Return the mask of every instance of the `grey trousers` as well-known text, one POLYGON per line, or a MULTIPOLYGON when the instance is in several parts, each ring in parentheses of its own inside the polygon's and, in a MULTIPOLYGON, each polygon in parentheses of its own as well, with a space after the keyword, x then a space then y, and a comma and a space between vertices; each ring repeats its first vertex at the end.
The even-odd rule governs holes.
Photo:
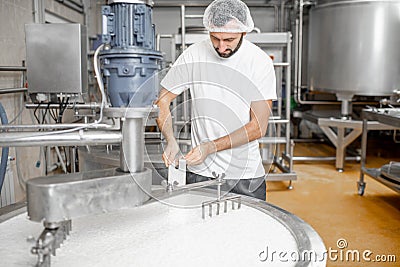
MULTIPOLYGON (((241 180, 233 179, 226 179, 226 183, 221 186, 222 191, 225 191, 244 195, 263 200, 266 201, 266 189, 265 176, 257 178, 249 179, 239 179, 241 180)), ((187 184, 197 183, 214 179, 214 178, 207 177, 197 174, 191 172, 187 172, 187 176, 186 180, 187 184)), ((216 186, 211 187, 215 188, 216 186)))

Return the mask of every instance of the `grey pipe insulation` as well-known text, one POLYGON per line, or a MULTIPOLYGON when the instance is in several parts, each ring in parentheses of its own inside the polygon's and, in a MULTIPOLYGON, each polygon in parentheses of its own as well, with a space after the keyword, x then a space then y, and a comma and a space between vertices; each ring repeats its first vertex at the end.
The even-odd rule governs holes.
MULTIPOLYGON (((2 188, 5 178, 5 177, 7 166, 9 150, 9 147, 3 147, 2 150, 0 168, 0 195, 1 193, 2 188)), ((4 124, 8 124, 8 120, 6 112, 2 104, 0 102, 0 114, 1 122, 4 126, 4 124)))

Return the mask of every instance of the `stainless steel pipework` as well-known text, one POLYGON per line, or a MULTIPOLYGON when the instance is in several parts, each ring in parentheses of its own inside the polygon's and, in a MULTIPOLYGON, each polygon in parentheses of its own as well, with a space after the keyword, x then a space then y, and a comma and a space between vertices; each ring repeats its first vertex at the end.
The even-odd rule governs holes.
POLYGON ((144 168, 144 158, 143 154, 144 148, 144 130, 143 132, 144 124, 142 118, 125 118, 122 122, 122 142, 120 155, 120 167, 123 172, 142 172, 144 168))
MULTIPOLYGON (((96 103, 90 103, 86 104, 78 103, 75 104, 71 103, 72 104, 67 104, 66 107, 68 109, 76 108, 79 109, 99 109, 101 105, 102 104, 96 103)), ((40 104, 28 103, 24 106, 28 109, 33 109, 40 108, 38 109, 45 108, 59 108, 60 105, 58 104, 49 104, 51 105, 44 103, 40 104)))
POLYGON ((26 124, 27 125, 2 125, 0 126, 0 130, 22 130, 33 129, 37 130, 41 129, 52 130, 56 130, 77 128, 90 129, 103 129, 116 130, 117 126, 112 125, 108 124, 102 124, 86 123, 88 124, 80 123, 70 123, 68 124, 40 124, 42 125, 34 124, 30 125, 26 124))
POLYGON ((122 137, 121 144, 120 163, 120 167, 123 172, 129 172, 133 173, 142 172, 144 169, 144 155, 143 157, 144 149, 144 120, 147 119, 156 117, 158 113, 158 107, 150 107, 148 108, 111 108, 105 109, 104 114, 109 117, 117 118, 121 119, 121 125, 122 137))
POLYGON ((0 133, 0 147, 19 147, 42 146, 77 146, 94 145, 111 144, 120 143, 122 139, 122 134, 118 131, 86 131, 81 130, 73 132, 24 132, 4 132, 0 133))
MULTIPOLYGON (((86 144, 91 144, 95 141, 105 143, 121 143, 121 165, 119 169, 104 170, 63 175, 56 175, 52 177, 41 177, 29 180, 27 186, 28 214, 31 220, 39 222, 56 223, 87 215, 116 210, 126 207, 131 207, 142 204, 150 198, 149 193, 151 189, 151 170, 144 168, 144 119, 158 115, 158 108, 153 107, 149 108, 105 108, 104 115, 122 120, 122 130, 115 133, 105 132, 95 138, 89 138, 97 131, 79 131, 79 136, 87 137, 82 140, 65 140, 71 144, 79 145, 86 144)), ((52 142, 64 140, 62 137, 78 133, 67 133, 63 135, 57 134, 52 142)), ((31 142, 33 137, 27 138, 25 133, 21 133, 25 138, 16 139, 22 142, 27 139, 31 142)), ((37 136, 44 142, 43 137, 48 138, 53 135, 37 136)))
POLYGON ((27 188, 28 214, 31 220, 40 222, 55 223, 87 215, 116 210, 126 207, 130 207, 142 204, 150 198, 149 193, 151 189, 151 170, 144 168, 144 120, 149 117, 155 117, 158 113, 158 108, 153 107, 149 108, 111 108, 105 109, 105 116, 121 119, 121 131, 86 131, 59 133, 55 134, 39 132, 29 133, 25 132, 5 133, 0 133, 0 145, 15 146, 50 145, 88 145, 120 143, 122 148, 121 157, 121 165, 119 169, 114 169, 63 175, 56 175, 52 177, 41 177, 28 180, 27 188), (10 137, 11 133, 14 137, 10 137))
POLYGON ((0 71, 25 71, 28 69, 24 66, 0 66, 0 71))
POLYGON ((19 88, 1 88, 0 90, 0 94, 4 94, 15 93, 27 92, 27 88, 23 87, 19 88))

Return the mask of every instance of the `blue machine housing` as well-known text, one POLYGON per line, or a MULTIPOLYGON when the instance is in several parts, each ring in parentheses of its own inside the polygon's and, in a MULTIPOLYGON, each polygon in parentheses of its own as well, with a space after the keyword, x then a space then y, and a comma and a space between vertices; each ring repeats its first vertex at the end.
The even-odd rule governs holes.
POLYGON ((109 98, 113 107, 142 107, 151 106, 153 102, 157 97, 159 83, 157 74, 161 67, 162 56, 160 52, 155 50, 155 28, 152 22, 152 7, 145 2, 137 1, 132 1, 135 3, 117 1, 107 6, 102 6, 103 26, 102 43, 109 45, 110 49, 103 50, 100 54, 100 58, 102 62, 103 73, 106 79, 106 85, 109 98))

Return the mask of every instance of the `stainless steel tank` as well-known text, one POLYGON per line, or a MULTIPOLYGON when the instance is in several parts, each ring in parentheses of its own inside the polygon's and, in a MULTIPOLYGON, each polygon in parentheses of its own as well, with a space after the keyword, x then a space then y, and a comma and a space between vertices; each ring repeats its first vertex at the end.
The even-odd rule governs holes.
POLYGON ((315 90, 347 95, 381 96, 392 94, 394 90, 400 88, 400 1, 387 1, 359 0, 357 1, 318 1, 317 5, 310 10, 309 32, 308 81, 311 90, 315 90))
MULTIPOLYGON (((51 266, 59 267, 66 266, 155 266, 274 266, 299 267, 304 266, 325 267, 327 259, 326 249, 322 240, 312 227, 294 215, 266 202, 247 197, 242 197, 242 207, 214 217, 202 219, 201 202, 215 199, 215 191, 203 189, 175 194, 165 193, 164 197, 160 196, 157 201, 151 201, 140 207, 78 218, 72 221, 72 231, 69 237, 51 258, 51 266)), ((27 236, 36 237, 41 231, 42 226, 27 219, 25 209, 21 208, 2 214, 0 208, 0 235, 3 239, 0 243, 1 266, 33 266, 37 258, 29 253, 33 244, 27 242, 27 236)))

